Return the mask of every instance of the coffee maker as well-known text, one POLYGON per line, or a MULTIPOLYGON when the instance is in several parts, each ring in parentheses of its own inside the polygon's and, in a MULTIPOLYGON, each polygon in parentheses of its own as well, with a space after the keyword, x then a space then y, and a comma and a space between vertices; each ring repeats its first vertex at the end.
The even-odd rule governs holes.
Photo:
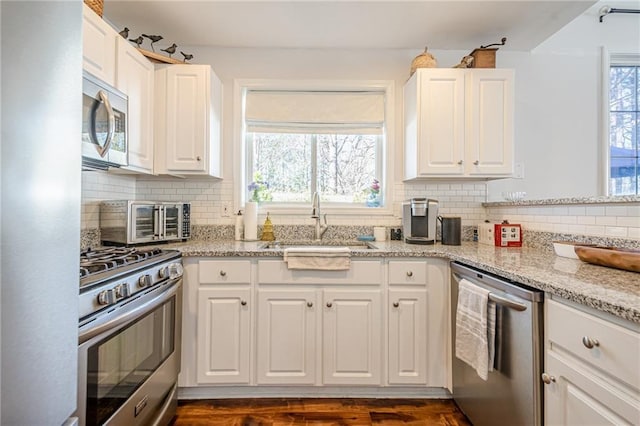
POLYGON ((438 214, 438 201, 424 198, 413 198, 403 202, 403 215, 402 219, 403 227, 403 233, 405 242, 411 244, 434 244, 436 239, 436 226, 438 214))

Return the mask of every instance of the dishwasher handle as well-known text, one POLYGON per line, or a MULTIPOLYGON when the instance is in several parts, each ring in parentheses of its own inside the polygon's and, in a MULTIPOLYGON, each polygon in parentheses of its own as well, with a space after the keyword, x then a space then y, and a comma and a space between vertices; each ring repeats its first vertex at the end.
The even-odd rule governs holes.
POLYGON ((525 311, 527 308, 527 306, 521 303, 519 303, 510 299, 490 292, 488 298, 495 303, 502 306, 518 311, 525 311))

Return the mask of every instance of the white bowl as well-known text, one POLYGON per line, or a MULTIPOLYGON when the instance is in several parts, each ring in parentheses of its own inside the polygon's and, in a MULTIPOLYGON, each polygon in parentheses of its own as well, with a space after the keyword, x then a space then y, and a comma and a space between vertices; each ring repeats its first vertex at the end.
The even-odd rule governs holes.
POLYGON ((579 259, 575 251, 575 246, 594 246, 594 244, 582 243, 566 241, 554 241, 553 244, 556 255, 563 257, 575 259, 579 259))
POLYGON ((526 192, 520 191, 517 191, 513 192, 503 192, 502 195, 505 200, 510 201, 518 201, 523 200, 526 196, 526 192))

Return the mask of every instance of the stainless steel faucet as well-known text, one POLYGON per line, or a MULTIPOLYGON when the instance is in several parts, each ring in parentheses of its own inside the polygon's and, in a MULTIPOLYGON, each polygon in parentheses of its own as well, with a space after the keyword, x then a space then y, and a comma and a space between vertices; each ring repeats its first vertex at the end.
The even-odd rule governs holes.
POLYGON ((322 216, 324 224, 321 223, 320 202, 319 196, 316 191, 313 196, 312 203, 312 211, 311 218, 315 218, 315 223, 314 240, 319 242, 322 238, 323 234, 327 231, 328 227, 327 223, 326 214, 322 216))

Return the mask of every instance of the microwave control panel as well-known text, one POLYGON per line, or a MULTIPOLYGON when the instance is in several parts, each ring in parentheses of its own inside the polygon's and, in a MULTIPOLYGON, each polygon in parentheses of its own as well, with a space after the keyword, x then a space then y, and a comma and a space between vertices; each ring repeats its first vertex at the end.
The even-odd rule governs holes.
POLYGON ((191 205, 187 203, 186 203, 184 204, 183 205, 183 211, 182 232, 182 238, 190 238, 190 209, 191 205))

